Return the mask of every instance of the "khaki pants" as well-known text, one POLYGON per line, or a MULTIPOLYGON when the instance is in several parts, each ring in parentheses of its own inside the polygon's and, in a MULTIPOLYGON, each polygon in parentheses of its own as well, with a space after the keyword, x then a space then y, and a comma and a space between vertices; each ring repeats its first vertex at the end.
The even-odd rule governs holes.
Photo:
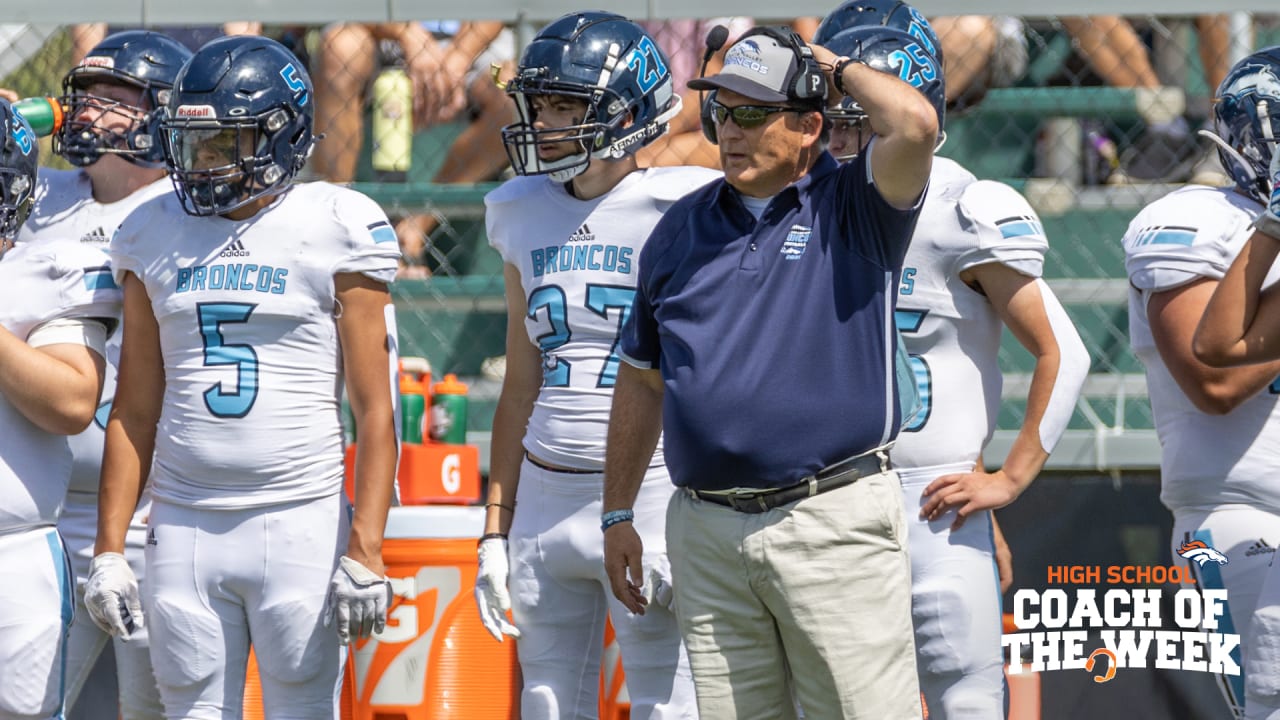
POLYGON ((745 514, 677 492, 668 506, 667 542, 673 574, 675 607, 693 672, 701 720, 793 719, 797 703, 807 719, 909 720, 921 718, 912 629, 909 562, 905 546, 905 518, 897 475, 891 471, 860 479, 851 485, 759 514, 745 514))

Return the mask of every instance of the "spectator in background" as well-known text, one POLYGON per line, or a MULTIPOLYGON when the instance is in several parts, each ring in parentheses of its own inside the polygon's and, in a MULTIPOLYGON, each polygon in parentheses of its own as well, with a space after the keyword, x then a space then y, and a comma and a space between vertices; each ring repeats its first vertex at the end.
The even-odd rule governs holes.
MULTIPOLYGON (((362 144, 366 97, 378 70, 379 42, 384 40, 399 48, 413 88, 413 123, 415 130, 462 119, 469 124, 448 149, 445 161, 432 180, 438 183, 471 183, 494 179, 508 163, 500 138, 501 128, 511 120, 512 112, 504 94, 491 79, 490 64, 500 64, 509 74, 514 53, 514 36, 499 22, 467 22, 447 21, 435 23, 335 24, 324 29, 315 58, 317 132, 325 136, 317 145, 312 161, 314 171, 327 181, 341 183, 353 181, 362 144)), ((425 253, 429 235, 439 222, 433 214, 402 217, 396 227, 405 261, 405 276, 425 276, 425 253)))
POLYGON ((961 111, 978 103, 990 89, 1005 87, 1015 84, 1025 71, 1028 63, 1028 52, 1024 25, 1020 19, 1008 16, 965 15, 957 16, 934 17, 929 20, 941 43, 948 111, 961 111))
MULTIPOLYGON (((260 35, 262 31, 262 22, 227 22, 219 26, 213 25, 184 25, 151 27, 147 29, 159 32, 185 46, 193 53, 206 43, 218 37, 236 35, 260 35)), ((72 29, 72 38, 74 58, 77 62, 109 35, 127 29, 139 29, 134 26, 124 27, 109 27, 106 23, 79 24, 72 29)))
MULTIPOLYGON (((1113 15, 1062 17, 1061 22, 1090 68, 1107 85, 1123 88, 1158 88, 1163 84, 1152 62, 1148 48, 1133 25, 1125 18, 1113 15)), ((1212 153, 1204 163, 1187 117, 1179 116, 1168 121, 1150 124, 1119 161, 1124 171, 1112 176, 1109 181, 1125 181, 1131 176, 1138 179, 1172 182, 1185 180, 1196 172, 1198 181, 1220 185, 1227 179, 1212 153)), ((1228 19, 1226 15, 1203 15, 1195 18, 1199 53, 1207 86, 1211 93, 1218 87, 1230 64, 1228 19)))

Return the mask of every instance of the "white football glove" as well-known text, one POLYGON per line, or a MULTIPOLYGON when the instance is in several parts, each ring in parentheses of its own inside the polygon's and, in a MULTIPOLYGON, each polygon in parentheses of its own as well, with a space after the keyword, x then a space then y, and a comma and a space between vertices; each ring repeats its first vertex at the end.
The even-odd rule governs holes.
POLYGON ((391 598, 391 588, 387 578, 377 575, 360 563, 344 555, 340 559, 339 564, 331 580, 323 614, 324 626, 335 625, 341 643, 346 645, 384 630, 391 598))
POLYGON ((144 629, 144 618, 141 606, 137 580, 125 557, 119 553, 110 552, 96 555, 91 561, 89 577, 86 584, 84 601, 91 618, 100 629, 116 637, 127 638, 134 632, 144 629))
POLYGON ((1270 165, 1269 174, 1271 192, 1267 209, 1256 223, 1258 229, 1276 239, 1280 239, 1280 144, 1274 144, 1272 148, 1272 157, 1270 165))
POLYGON ((509 570, 506 539, 496 537, 482 540, 478 548, 478 559, 479 565, 474 593, 482 624, 495 639, 502 643, 504 634, 519 638, 521 633, 507 618, 507 611, 511 609, 511 602, 507 587, 509 570))
POLYGON ((646 581, 643 590, 645 596, 650 606, 657 605, 675 613, 675 599, 671 579, 671 571, 669 559, 666 553, 662 553, 648 569, 646 581))

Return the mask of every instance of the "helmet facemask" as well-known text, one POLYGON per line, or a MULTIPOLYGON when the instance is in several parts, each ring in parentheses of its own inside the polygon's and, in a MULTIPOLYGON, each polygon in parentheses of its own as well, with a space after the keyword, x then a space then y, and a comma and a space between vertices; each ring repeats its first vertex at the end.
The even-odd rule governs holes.
POLYGON ((60 101, 66 113, 66 120, 53 139, 53 151, 77 167, 87 167, 97 162, 103 155, 112 154, 144 167, 160 167, 163 161, 161 149, 155 139, 164 104, 168 101, 169 90, 129 80, 118 74, 94 73, 85 72, 82 67, 70 72, 63 83, 63 95, 60 101), (98 84, 114 85, 130 94, 139 93, 138 105, 118 99, 89 93, 89 89, 98 84), (93 118, 87 121, 83 119, 86 114, 93 118))
POLYGON ((670 121, 681 109, 680 97, 673 93, 669 76, 646 95, 629 99, 618 92, 610 80, 616 73, 609 68, 627 67, 618 44, 612 44, 594 85, 552 80, 546 67, 526 67, 505 87, 516 106, 518 121, 502 129, 502 138, 514 171, 519 175, 548 174, 554 181, 565 182, 586 170, 592 159, 621 159, 647 145, 666 132, 670 121), (537 113, 531 100, 534 96, 560 96, 585 102, 585 112, 581 120, 567 126, 540 129, 535 126, 537 113), (540 144, 577 142, 579 151, 555 160, 544 160, 537 154, 540 144), (651 101, 659 108, 667 107, 643 124, 634 124, 641 103, 651 101))
POLYGON ((283 133, 293 126, 286 110, 277 108, 260 117, 170 118, 162 123, 162 134, 171 177, 185 210, 192 215, 207 216, 229 213, 286 186, 305 161, 305 154, 296 156, 291 149, 300 138, 284 138, 283 133), (287 158, 298 158, 291 164, 287 158))
MULTIPOLYGON (((832 123, 833 138, 835 133, 846 133, 849 137, 845 144, 837 149, 833 148, 833 153, 838 161, 846 161, 855 159, 872 134, 869 117, 853 98, 844 96, 838 105, 825 109, 826 118, 832 123)), ((836 144, 832 142, 828 146, 836 144)))
POLYGON ((15 237, 32 210, 34 199, 34 188, 30 177, 17 169, 0 166, 0 239, 10 240, 15 237))

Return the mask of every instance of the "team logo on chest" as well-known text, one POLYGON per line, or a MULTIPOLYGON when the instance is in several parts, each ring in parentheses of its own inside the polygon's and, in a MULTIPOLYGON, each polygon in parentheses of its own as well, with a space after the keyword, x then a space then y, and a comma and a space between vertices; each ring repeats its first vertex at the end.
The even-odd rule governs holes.
POLYGON ((799 258, 803 255, 812 232, 810 227, 799 225, 793 225, 790 230, 782 246, 781 251, 782 256, 788 260, 794 260, 799 258))

